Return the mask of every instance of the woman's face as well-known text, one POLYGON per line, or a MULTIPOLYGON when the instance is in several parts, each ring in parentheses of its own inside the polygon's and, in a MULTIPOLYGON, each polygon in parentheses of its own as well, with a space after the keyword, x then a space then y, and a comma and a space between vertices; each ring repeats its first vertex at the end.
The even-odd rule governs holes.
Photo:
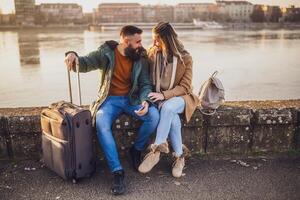
POLYGON ((159 47, 157 48, 162 49, 163 45, 163 44, 160 38, 157 34, 153 33, 152 32, 153 46, 159 47))

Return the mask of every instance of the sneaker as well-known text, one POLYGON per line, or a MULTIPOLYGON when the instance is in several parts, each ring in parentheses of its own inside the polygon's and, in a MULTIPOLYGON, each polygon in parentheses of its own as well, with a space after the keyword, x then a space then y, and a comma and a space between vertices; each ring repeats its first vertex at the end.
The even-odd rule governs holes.
POLYGON ((180 157, 175 156, 174 152, 173 154, 175 158, 175 160, 172 166, 172 175, 177 178, 178 178, 182 176, 182 172, 185 165, 185 160, 184 156, 180 156, 180 157))
POLYGON ((140 165, 138 169, 139 172, 143 173, 147 173, 152 170, 153 167, 159 162, 160 158, 160 154, 161 152, 165 153, 169 153, 168 143, 163 143, 159 145, 151 144, 150 148, 150 152, 146 155, 143 161, 140 165))
POLYGON ((125 175, 124 170, 118 170, 113 173, 113 184, 111 190, 112 194, 115 195, 120 195, 125 193, 125 186, 124 181, 125 175))
POLYGON ((131 158, 132 163, 132 167, 137 171, 138 171, 138 167, 140 166, 141 162, 141 151, 137 150, 136 149, 134 146, 132 146, 129 151, 129 154, 131 158))

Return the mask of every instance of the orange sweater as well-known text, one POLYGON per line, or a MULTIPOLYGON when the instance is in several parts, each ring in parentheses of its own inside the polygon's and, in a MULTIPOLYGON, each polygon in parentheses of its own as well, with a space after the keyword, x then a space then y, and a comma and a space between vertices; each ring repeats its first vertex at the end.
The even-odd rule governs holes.
POLYGON ((118 96, 126 96, 128 93, 131 87, 131 75, 133 62, 128 58, 127 57, 122 55, 116 47, 115 52, 115 66, 113 74, 110 88, 109 95, 118 96))

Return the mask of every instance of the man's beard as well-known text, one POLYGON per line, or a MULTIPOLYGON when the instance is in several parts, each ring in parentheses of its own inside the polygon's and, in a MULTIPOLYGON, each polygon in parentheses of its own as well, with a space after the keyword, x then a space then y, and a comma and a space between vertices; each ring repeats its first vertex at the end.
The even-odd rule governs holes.
POLYGON ((124 49, 125 56, 132 60, 133 61, 137 61, 141 58, 141 54, 144 49, 143 47, 139 47, 136 49, 132 48, 132 46, 130 45, 124 49))

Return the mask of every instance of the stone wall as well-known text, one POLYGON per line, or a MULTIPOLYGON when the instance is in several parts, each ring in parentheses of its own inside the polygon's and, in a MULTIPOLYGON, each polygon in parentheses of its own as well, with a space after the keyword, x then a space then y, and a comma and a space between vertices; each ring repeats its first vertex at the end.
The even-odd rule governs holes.
MULTIPOLYGON (((281 152, 295 150, 300 150, 300 100, 293 100, 291 101, 255 101, 233 102, 227 102, 217 110, 216 114, 211 116, 205 116, 198 110, 194 113, 193 117, 189 123, 183 122, 182 134, 183 136, 183 141, 193 153, 212 154, 235 154, 244 155, 261 152, 281 152)), ((41 136, 40 117, 41 107, 34 107, 30 108, 4 108, 0 109, 0 159, 39 159, 41 156, 41 136)), ((116 121, 113 125, 113 130, 120 152, 121 156, 124 156, 127 150, 132 144, 139 126, 139 122, 131 117, 123 114, 116 121)), ((95 135, 94 143, 98 153, 102 154, 95 135)))

